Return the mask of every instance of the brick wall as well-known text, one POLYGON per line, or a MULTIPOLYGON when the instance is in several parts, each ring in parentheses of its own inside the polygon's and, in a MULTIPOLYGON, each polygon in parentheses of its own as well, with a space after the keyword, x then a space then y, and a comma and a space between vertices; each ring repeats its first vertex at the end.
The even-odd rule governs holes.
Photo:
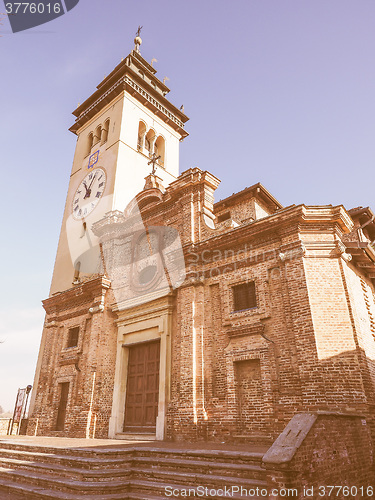
MULTIPOLYGON (((170 371, 167 375, 170 392, 167 402, 167 439, 186 440, 204 439, 225 441, 254 438, 275 439, 295 413, 306 411, 349 409, 364 412, 371 427, 374 409, 375 351, 374 327, 375 309, 372 285, 355 265, 346 263, 343 253, 342 235, 350 229, 350 219, 342 207, 314 207, 294 206, 275 212, 275 207, 266 209, 273 215, 249 222, 250 211, 254 210, 258 187, 246 201, 240 197, 217 205, 218 213, 235 207, 236 218, 245 222, 237 227, 225 224, 217 231, 206 221, 212 216, 214 180, 198 169, 189 169, 156 200, 147 204, 146 194, 142 195, 142 226, 171 226, 179 232, 186 261, 186 280, 173 294, 170 371), (256 307, 234 312, 232 286, 254 281, 257 298, 256 307)), ((109 284, 104 277, 94 277, 89 281, 48 299, 45 303, 47 314, 43 337, 44 347, 36 397, 28 432, 38 434, 107 437, 113 401, 117 343, 116 296, 110 290, 104 299, 104 311, 97 309, 109 284), (65 432, 55 431, 59 399, 59 383, 70 382, 65 432), (77 348, 66 348, 67 331, 75 325, 80 325, 80 339, 77 348)), ((108 226, 108 233, 101 227, 104 253, 116 244, 128 260, 119 267, 115 280, 126 274, 132 247, 130 231, 123 232, 120 213, 112 216, 120 222, 108 226)), ((121 297, 130 299, 133 292, 128 281, 121 297)), ((115 265, 107 255, 107 266, 115 265)), ((264 195, 258 206, 265 206, 264 195)))
MULTIPOLYGON (((327 485, 356 487, 358 494, 351 494, 345 491, 334 490, 334 497, 339 499, 348 498, 370 498, 374 495, 366 495, 367 486, 373 487, 374 470, 373 457, 373 450, 365 417, 354 415, 324 414, 298 414, 292 420, 263 458, 264 465, 267 469, 269 492, 289 488, 298 490, 298 498, 329 498, 327 485), (313 494, 303 494, 307 489, 313 494), (361 494, 360 487, 364 487, 364 494, 361 494), (322 488, 326 487, 326 495, 322 488)), ((282 495, 271 495, 270 499, 282 498, 282 495)))

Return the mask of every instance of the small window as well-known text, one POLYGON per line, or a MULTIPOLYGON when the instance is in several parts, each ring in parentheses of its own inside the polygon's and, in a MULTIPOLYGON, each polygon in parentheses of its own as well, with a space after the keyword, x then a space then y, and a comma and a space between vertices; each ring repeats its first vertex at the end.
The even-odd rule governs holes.
POLYGON ((252 282, 245 283, 232 287, 233 295, 233 301, 234 311, 240 311, 248 309, 257 307, 256 291, 255 286, 255 281, 250 281, 252 282))
POLYGON ((160 156, 158 163, 162 166, 164 166, 165 150, 165 142, 163 137, 159 136, 156 140, 155 142, 154 149, 156 156, 160 156))
POLYGON ((155 132, 151 129, 150 129, 147 134, 145 138, 145 142, 144 145, 145 149, 149 152, 150 155, 152 155, 154 146, 155 136, 155 132))
POLYGON ((87 145, 86 156, 90 154, 93 144, 93 133, 91 132, 88 136, 87 141, 87 145))
MULTIPOLYGON (((81 263, 82 262, 78 261, 74 264, 74 269, 73 284, 77 284, 80 283, 80 273, 81 263)), ((84 231, 86 230, 86 226, 83 226, 84 231)), ((84 233, 83 234, 84 236, 84 233)), ((82 238, 82 235, 81 236, 82 238)))
POLYGON ((95 131, 95 133, 93 141, 93 145, 97 144, 101 139, 102 130, 101 126, 98 126, 95 131))
POLYGON ((77 347, 78 343, 79 332, 80 328, 78 327, 72 327, 74 328, 70 328, 68 332, 68 339, 67 348, 77 347))
POLYGON ((142 151, 143 147, 144 147, 146 130, 146 126, 141 120, 139 123, 138 132, 137 147, 138 151, 142 151))
POLYGON ((101 144, 103 144, 108 141, 108 136, 110 120, 108 118, 105 123, 101 133, 101 144))
POLYGON ((218 223, 225 221, 229 219, 230 219, 230 212, 226 212, 218 216, 218 223))

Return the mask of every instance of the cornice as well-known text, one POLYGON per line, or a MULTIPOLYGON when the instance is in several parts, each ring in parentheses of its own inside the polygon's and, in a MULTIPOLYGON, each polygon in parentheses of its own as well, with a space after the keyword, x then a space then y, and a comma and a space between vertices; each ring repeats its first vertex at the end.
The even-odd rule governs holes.
POLYGON ((190 243, 185 246, 190 246, 193 252, 200 252, 208 248, 222 249, 229 246, 233 247, 233 238, 239 244, 248 243, 250 238, 257 238, 261 235, 269 234, 272 239, 280 239, 283 235, 298 234, 310 228, 315 232, 321 232, 327 229, 331 232, 347 233, 351 231, 353 223, 343 206, 329 207, 313 207, 302 205, 295 206, 293 205, 264 218, 243 224, 216 235, 212 234, 209 238, 193 244, 190 243))
POLYGON ((254 185, 244 189, 243 190, 217 202, 214 205, 214 211, 217 212, 222 210, 226 208, 237 204, 239 200, 242 201, 247 200, 254 197, 260 199, 269 208, 274 212, 275 211, 283 208, 283 207, 260 182, 254 185))
POLYGON ((96 299, 102 296, 109 288, 111 284, 110 280, 104 276, 100 276, 65 291, 56 293, 42 302, 47 314, 58 314, 59 312, 86 304, 91 306, 93 301, 95 301, 94 307, 96 307, 96 299))
POLYGON ((160 296, 153 296, 150 294, 147 301, 136 304, 132 307, 129 307, 122 309, 122 304, 118 304, 116 303, 112 304, 112 311, 119 317, 115 322, 119 327, 145 319, 150 319, 155 317, 159 317, 164 314, 171 314, 175 306, 175 292, 170 292, 160 296))
POLYGON ((259 335, 263 337, 265 328, 264 324, 258 322, 254 324, 239 325, 237 326, 232 326, 226 330, 227 335, 231 338, 248 336, 255 335, 259 335))
POLYGON ((126 74, 122 76, 109 87, 105 90, 106 86, 101 87, 88 99, 73 113, 77 117, 75 123, 68 129, 74 134, 106 105, 113 101, 113 99, 125 91, 134 97, 143 104, 147 106, 164 121, 179 133, 184 138, 189 135, 184 129, 184 124, 189 118, 179 110, 162 95, 159 95, 156 91, 144 89, 145 83, 140 84, 135 81, 138 77, 135 76, 134 71, 127 67, 125 71, 131 75, 133 79, 126 74))

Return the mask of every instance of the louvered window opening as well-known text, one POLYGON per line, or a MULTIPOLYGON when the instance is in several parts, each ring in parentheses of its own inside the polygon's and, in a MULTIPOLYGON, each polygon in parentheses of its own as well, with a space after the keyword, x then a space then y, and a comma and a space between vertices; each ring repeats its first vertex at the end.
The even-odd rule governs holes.
POLYGON ((72 327, 74 328, 70 328, 68 334, 68 342, 67 346, 68 348, 75 347, 78 345, 79 329, 79 327, 72 327))
POLYGON ((233 297, 234 311, 239 311, 253 308, 257 307, 257 302, 255 286, 255 282, 254 281, 238 285, 237 285, 232 288, 233 292, 233 297))

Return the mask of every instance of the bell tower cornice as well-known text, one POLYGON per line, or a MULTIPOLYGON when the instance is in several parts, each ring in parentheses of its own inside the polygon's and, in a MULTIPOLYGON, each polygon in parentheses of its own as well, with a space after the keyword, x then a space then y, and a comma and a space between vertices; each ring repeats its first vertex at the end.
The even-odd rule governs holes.
POLYGON ((184 129, 184 125, 189 119, 183 112, 175 106, 165 97, 170 91, 168 87, 160 80, 155 76, 156 72, 155 68, 144 59, 138 51, 132 50, 130 54, 119 64, 114 69, 97 87, 97 90, 87 99, 72 112, 76 120, 69 130, 75 134, 100 111, 124 91, 132 96, 149 109, 181 135, 182 139, 189 135, 184 129))

